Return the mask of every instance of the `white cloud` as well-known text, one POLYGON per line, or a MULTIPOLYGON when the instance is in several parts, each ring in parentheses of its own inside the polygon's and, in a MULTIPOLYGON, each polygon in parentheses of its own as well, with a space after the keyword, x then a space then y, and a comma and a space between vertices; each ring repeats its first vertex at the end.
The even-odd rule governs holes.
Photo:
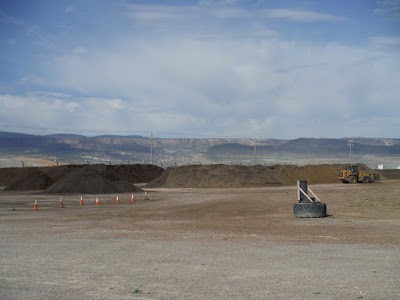
POLYGON ((242 9, 235 7, 224 7, 220 8, 217 8, 213 9, 208 13, 212 16, 219 18, 239 18, 252 17, 253 15, 250 11, 242 9))
POLYGON ((98 130, 139 130, 221 136, 240 136, 292 138, 302 136, 398 136, 398 86, 399 55, 394 51, 387 51, 387 47, 373 47, 373 45, 397 45, 396 37, 384 36, 371 38, 369 46, 347 46, 339 42, 326 43, 297 39, 285 40, 281 20, 300 23, 345 21, 344 18, 327 13, 306 10, 276 9, 263 10, 252 7, 233 6, 224 2, 207 1, 198 6, 181 6, 129 4, 119 16, 124 26, 102 31, 102 36, 98 38, 86 35, 66 42, 66 47, 53 52, 36 70, 23 77, 22 82, 40 88, 40 92, 12 93, 0 95, 0 104, 4 108, 0 115, 3 124, 19 124, 59 128, 82 128, 98 130))
POLYGON ((209 6, 214 7, 218 6, 233 5, 237 4, 240 1, 238 0, 201 0, 197 2, 199 3, 198 4, 202 6, 209 6))
POLYGON ((33 42, 42 46, 46 48, 52 48, 56 47, 52 39, 48 33, 42 30, 39 26, 35 25, 29 25, 24 22, 24 20, 21 20, 7 14, 2 11, 0 11, 0 22, 13 25, 25 31, 27 35, 33 38, 33 42))
POLYGON ((17 19, 9 15, 2 11, 0 11, 0 21, 3 23, 10 24, 18 26, 24 26, 24 21, 19 19, 17 19))
POLYGON ((379 0, 375 2, 378 6, 378 8, 374 9, 373 12, 377 14, 385 16, 389 18, 393 18, 395 20, 399 21, 400 13, 400 1, 398 0, 379 0))
POLYGON ((121 112, 127 108, 126 102, 120 99, 114 99, 92 98, 83 98, 83 103, 87 106, 87 110, 93 111, 95 113, 108 114, 121 112))
POLYGON ((171 24, 185 22, 187 26, 197 22, 214 21, 213 19, 243 19, 256 21, 260 21, 265 18, 275 19, 279 19, 296 22, 328 22, 347 21, 347 18, 331 14, 309 10, 283 9, 261 9, 249 8, 245 9, 238 6, 227 5, 223 3, 217 5, 214 3, 206 5, 192 6, 150 5, 140 4, 131 4, 127 5, 127 15, 138 22, 145 22, 152 25, 162 22, 171 24))
POLYGON ((27 75, 29 76, 25 76, 20 79, 21 84, 26 85, 32 84, 38 86, 38 85, 42 85, 46 83, 45 79, 41 77, 33 75, 27 75))
POLYGON ((67 5, 69 6, 65 7, 64 12, 67 14, 69 14, 75 11, 75 6, 73 5, 67 5))
POLYGON ((400 45, 400 36, 377 36, 369 38, 370 42, 379 47, 399 47, 400 45))
POLYGON ((127 12, 128 16, 137 21, 144 22, 169 21, 181 21, 186 20, 192 16, 198 13, 199 9, 193 6, 179 6, 157 5, 131 4, 127 5, 127 12))
MULTIPOLYGON (((345 125, 357 120, 367 119, 371 112, 381 110, 387 122, 399 106, 394 98, 397 88, 396 79, 398 58, 372 49, 364 49, 332 44, 324 46, 310 45, 273 39, 262 41, 244 40, 239 43, 228 39, 220 40, 217 44, 213 41, 171 38, 163 40, 148 40, 142 45, 127 41, 118 51, 107 48, 94 51, 84 58, 73 55, 59 57, 48 67, 47 80, 53 80, 50 85, 88 95, 109 95, 111 98, 83 97, 76 99, 76 106, 66 105, 63 110, 88 115, 85 120, 98 120, 87 124, 91 128, 110 128, 120 130, 128 127, 167 132, 191 132, 199 134, 211 134, 268 136, 290 135, 291 137, 323 134, 338 135, 337 131, 348 136, 348 129, 345 125), (343 132, 337 129, 343 125, 343 132), (114 120, 104 122, 105 118, 114 120)), ((55 110, 62 110, 55 102, 51 107, 55 110)))
POLYGON ((305 10, 283 9, 266 9, 262 11, 262 15, 267 18, 283 19, 283 20, 299 22, 324 22, 341 21, 345 21, 346 18, 330 14, 313 11, 305 10))
POLYGON ((70 113, 74 113, 77 112, 82 111, 80 103, 74 102, 70 101, 72 102, 67 102, 65 103, 65 107, 66 111, 70 113))
POLYGON ((20 96, 4 94, 0 96, 0 106, 4 108, 0 112, 0 125, 5 126, 27 127, 36 128, 40 127, 49 128, 61 128, 67 131, 72 130, 82 130, 87 129, 100 130, 106 128, 106 130, 125 130, 129 129, 135 118, 130 119, 129 113, 130 111, 126 102, 120 99, 94 98, 84 98, 74 97, 68 94, 39 92, 40 93, 30 93, 20 96))
POLYGON ((9 110, 18 110, 24 107, 25 101, 26 100, 22 97, 20 97, 12 95, 0 95, 0 103, 2 108, 3 106, 3 112, 2 114, 6 115, 8 114, 4 112, 7 112, 9 110))
POLYGON ((86 54, 88 51, 85 47, 81 46, 76 46, 78 47, 74 47, 72 50, 73 55, 79 55, 86 54))

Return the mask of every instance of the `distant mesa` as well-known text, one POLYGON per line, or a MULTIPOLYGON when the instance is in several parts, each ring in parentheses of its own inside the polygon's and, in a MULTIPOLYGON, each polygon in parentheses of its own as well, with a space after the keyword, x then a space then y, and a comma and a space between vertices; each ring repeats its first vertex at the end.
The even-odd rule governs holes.
POLYGON ((285 164, 345 163, 352 161, 365 164, 371 167, 384 163, 387 169, 397 167, 400 162, 400 139, 386 138, 352 138, 351 156, 348 138, 300 138, 289 140, 277 139, 223 138, 219 137, 205 138, 162 138, 156 137, 150 138, 136 135, 126 136, 110 135, 88 136, 65 134, 41 135, 33 135, 5 132, 0 132, 0 152, 4 158, 10 158, 6 166, 21 166, 20 160, 13 160, 14 157, 36 158, 47 160, 42 162, 24 160, 26 166, 35 166, 56 165, 54 158, 61 164, 83 164, 85 159, 91 157, 90 164, 110 161, 113 165, 149 161, 149 156, 153 153, 157 161, 161 161, 163 166, 173 165, 175 162, 179 165, 201 160, 204 164, 224 161, 230 163, 247 163, 255 161, 264 162, 268 164, 278 163, 285 164))

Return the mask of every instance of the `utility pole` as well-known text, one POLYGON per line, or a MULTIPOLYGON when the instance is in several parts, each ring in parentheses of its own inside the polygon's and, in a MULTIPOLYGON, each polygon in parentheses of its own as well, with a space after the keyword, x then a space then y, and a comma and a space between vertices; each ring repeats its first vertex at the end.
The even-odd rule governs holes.
POLYGON ((354 141, 350 139, 351 140, 348 140, 349 149, 350 161, 351 163, 352 161, 352 144, 354 141))
POLYGON ((257 157, 256 154, 257 156, 256 151, 256 140, 254 140, 254 163, 257 164, 257 157))
POLYGON ((151 140, 150 155, 151 164, 153 164, 153 132, 151 132, 151 137, 150 135, 151 140))

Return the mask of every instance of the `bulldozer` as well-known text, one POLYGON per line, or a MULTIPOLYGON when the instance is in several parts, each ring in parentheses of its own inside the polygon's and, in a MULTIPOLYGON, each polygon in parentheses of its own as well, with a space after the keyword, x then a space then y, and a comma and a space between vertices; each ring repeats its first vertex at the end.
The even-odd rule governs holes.
POLYGON ((372 183, 380 180, 380 175, 376 173, 369 173, 360 171, 358 165, 347 165, 345 170, 341 171, 340 170, 339 176, 338 178, 344 183, 372 183))

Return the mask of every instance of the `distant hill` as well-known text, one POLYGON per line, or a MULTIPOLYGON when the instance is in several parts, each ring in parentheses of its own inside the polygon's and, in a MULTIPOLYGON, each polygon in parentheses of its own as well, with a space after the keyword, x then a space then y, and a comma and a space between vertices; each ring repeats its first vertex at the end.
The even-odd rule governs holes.
MULTIPOLYGON (((96 163, 110 163, 114 164, 129 163, 150 163, 152 159, 154 164, 160 164, 164 166, 179 164, 204 164, 208 163, 241 164, 295 164, 346 163, 350 161, 350 149, 348 143, 348 138, 335 139, 325 138, 300 138, 291 140, 275 139, 214 138, 150 138, 137 135, 124 136, 120 135, 102 135, 90 137, 81 135, 69 134, 36 135, 7 132, 0 132, 0 167, 16 165, 20 165, 23 159, 27 165, 36 165, 42 160, 47 161, 47 165, 56 163, 69 164, 96 163)), ((382 138, 352 138, 352 161, 362 163, 374 168, 379 164, 384 164, 386 168, 397 168, 400 164, 400 139, 382 138)))
MULTIPOLYGON (((284 153, 290 153, 310 155, 349 155, 349 146, 348 139, 330 139, 322 138, 318 139, 314 138, 297 138, 299 139, 289 140, 284 143, 280 143, 269 145, 264 145, 256 146, 256 152, 260 154, 263 153, 273 153, 277 152, 284 153)), ((400 155, 400 139, 390 139, 391 143, 379 142, 375 139, 359 138, 361 139, 353 139, 352 148, 352 154, 357 155, 373 154, 378 155, 400 155)), ((227 152, 234 153, 246 151, 248 152, 253 150, 255 145, 229 144, 222 144, 220 145, 210 147, 209 152, 215 154, 227 152)))

